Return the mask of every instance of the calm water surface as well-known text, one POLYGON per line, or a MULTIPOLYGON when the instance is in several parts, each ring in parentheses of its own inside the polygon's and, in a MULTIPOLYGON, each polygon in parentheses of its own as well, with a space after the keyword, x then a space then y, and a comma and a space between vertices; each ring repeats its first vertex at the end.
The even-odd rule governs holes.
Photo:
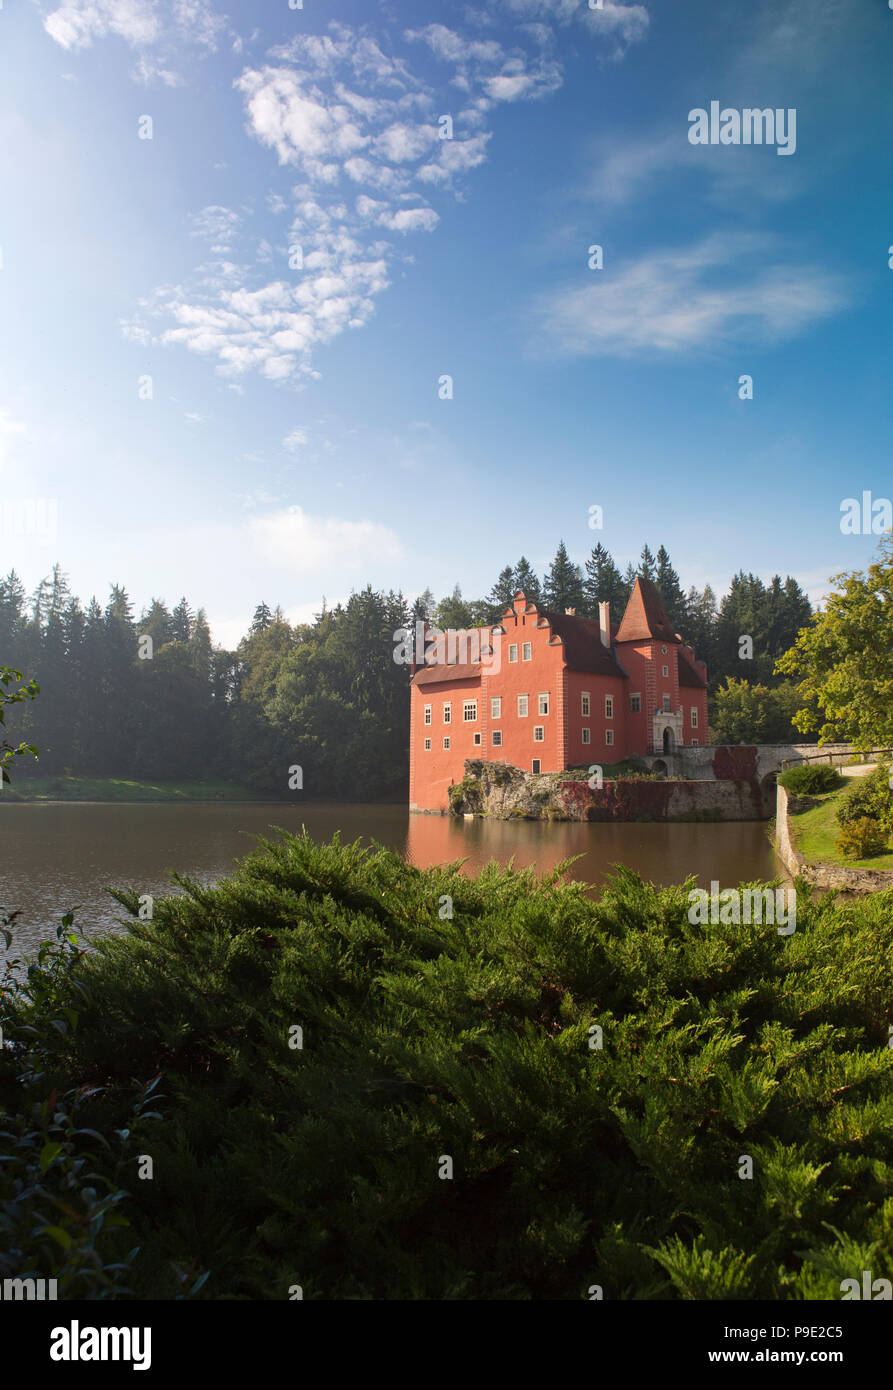
POLYGON ((256 845, 254 837, 272 834, 271 826, 299 833, 303 824, 317 840, 327 840, 338 830, 344 841, 376 839, 420 867, 465 858, 465 871, 474 874, 492 858, 503 864, 513 857, 517 867, 535 864, 541 872, 570 856, 581 855, 571 875, 596 886, 605 880, 613 863, 624 863, 658 885, 677 883, 693 872, 705 887, 715 878, 725 887, 750 879, 770 879, 783 872, 768 841, 765 823, 689 824, 609 824, 510 822, 409 814, 405 807, 392 805, 174 804, 8 804, 0 806, 0 908, 22 910, 12 947, 14 956, 28 953, 55 928, 63 911, 78 906, 77 921, 90 933, 113 928, 125 913, 104 891, 110 884, 159 897, 171 891, 169 874, 172 869, 206 885, 219 880, 256 845))

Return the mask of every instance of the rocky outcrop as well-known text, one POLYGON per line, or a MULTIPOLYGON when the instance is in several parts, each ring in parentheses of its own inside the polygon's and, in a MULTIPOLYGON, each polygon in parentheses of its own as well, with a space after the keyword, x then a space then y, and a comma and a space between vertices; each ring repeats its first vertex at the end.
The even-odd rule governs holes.
POLYGON ((607 780, 601 788, 590 787, 587 775, 574 779, 565 771, 535 775, 501 763, 467 760, 464 780, 450 789, 451 812, 458 815, 484 815, 499 819, 570 820, 598 822, 715 821, 736 821, 762 819, 762 808, 753 795, 752 783, 745 780, 717 782, 638 778, 607 780))

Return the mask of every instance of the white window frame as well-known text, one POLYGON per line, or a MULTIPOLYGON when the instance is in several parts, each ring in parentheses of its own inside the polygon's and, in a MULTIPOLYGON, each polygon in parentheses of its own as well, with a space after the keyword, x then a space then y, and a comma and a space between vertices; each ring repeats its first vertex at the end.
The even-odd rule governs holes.
POLYGON ((528 642, 522 643, 522 661, 532 661, 532 643, 528 642))
POLYGON ((444 702, 443 707, 443 724, 451 724, 451 702, 444 702))
POLYGON ((502 730, 492 730, 492 743, 494 747, 502 747, 502 730))
POLYGON ((588 746, 591 742, 591 732, 589 727, 584 727, 582 730, 582 743, 588 746))
POLYGON ((443 739, 443 746, 444 750, 451 750, 451 740, 449 736, 445 736, 443 739))
POLYGON ((509 644, 509 655, 508 657, 510 665, 518 662, 518 644, 509 644))
POLYGON ((669 669, 668 665, 662 665, 662 678, 669 678, 669 669))
POLYGON ((611 719, 614 717, 614 698, 612 694, 605 694, 605 719, 611 719))
POLYGON ((532 759, 532 772, 535 774, 540 774, 541 770, 541 759, 532 759))
POLYGON ((697 707, 690 707, 690 725, 692 729, 697 729, 699 726, 698 722, 699 714, 697 707))
POLYGON ((630 693, 630 713, 637 713, 641 712, 641 692, 630 693))
POLYGON ((591 692, 582 692, 581 697, 581 716, 586 718, 590 717, 591 711, 591 692))
POLYGON ((605 733, 605 738, 606 746, 613 746, 614 742, 614 733, 613 729, 607 729, 605 733))
POLYGON ((533 727, 533 741, 541 743, 545 741, 544 732, 544 726, 540 725, 533 727))
POLYGON ((517 697, 517 709, 519 718, 525 718, 529 717, 529 695, 520 693, 517 697), (521 706, 523 701, 524 707, 522 712, 521 706))
POLYGON ((469 700, 463 700, 463 723, 472 723, 477 722, 478 715, 477 712, 477 699, 471 699, 469 700), (471 714, 468 713, 469 709, 473 711, 471 714))
POLYGON ((538 695, 538 712, 540 716, 549 716, 549 692, 540 692, 538 695))
POLYGON ((482 733, 479 731, 475 731, 473 735, 473 746, 478 747, 482 746, 482 733))
POLYGON ((501 719, 501 711, 502 697, 491 697, 491 719, 501 719))
POLYGON ((432 739, 427 737, 424 741, 424 751, 431 751, 432 739))
POLYGON ((424 720, 423 718, 424 725, 429 726, 432 724, 432 705, 427 703, 424 707, 424 720))
POLYGON ((661 713, 671 713, 671 696, 668 694, 662 694, 662 706, 661 713))

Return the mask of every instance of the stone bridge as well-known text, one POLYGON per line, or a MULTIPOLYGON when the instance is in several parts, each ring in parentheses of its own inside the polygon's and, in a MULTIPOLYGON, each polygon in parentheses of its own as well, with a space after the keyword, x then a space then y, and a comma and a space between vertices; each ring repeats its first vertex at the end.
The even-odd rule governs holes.
POLYGON ((759 793, 767 816, 774 813, 776 778, 785 760, 800 761, 808 759, 827 761, 838 766, 845 764, 853 755, 852 744, 837 743, 820 746, 813 744, 748 745, 705 745, 677 748, 672 752, 645 756, 638 759, 652 770, 666 773, 668 777, 692 781, 713 781, 736 780, 749 782, 755 794, 759 793))

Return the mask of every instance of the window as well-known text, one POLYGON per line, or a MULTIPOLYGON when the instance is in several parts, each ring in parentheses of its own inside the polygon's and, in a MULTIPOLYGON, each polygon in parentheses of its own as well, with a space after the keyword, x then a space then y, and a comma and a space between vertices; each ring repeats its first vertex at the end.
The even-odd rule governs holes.
POLYGON ((641 694, 634 694, 630 696, 630 712, 641 712, 641 694))
POLYGON ((517 696, 517 707, 518 717, 528 717, 528 696, 525 694, 517 696))
POLYGON ((606 745, 611 746, 614 744, 614 731, 609 728, 606 732, 605 737, 606 745))
POLYGON ((691 746, 699 746, 699 741, 696 737, 691 740, 691 746))
POLYGON ((538 696, 538 712, 541 716, 549 714, 549 693, 540 693, 538 696))
POLYGON ((473 734, 473 744, 477 747, 481 746, 482 742, 482 736, 481 732, 477 731, 473 734))
POLYGON ((492 734, 492 745, 497 747, 502 746, 502 730, 495 730, 492 734))
POLYGON ((451 741, 450 737, 443 737, 443 747, 445 750, 449 750, 451 746, 451 741))
POLYGON ((670 695, 664 694, 662 698, 662 708, 663 712, 670 713, 670 695))
POLYGON ((448 725, 451 721, 451 703, 444 703, 443 708, 443 723, 448 725))
POLYGON ((669 674, 669 669, 667 665, 662 665, 662 678, 668 678, 669 674))
POLYGON ((583 717, 590 717, 590 692, 583 692, 581 696, 581 713, 583 717))
POLYGON ((432 707, 429 703, 424 706, 424 724, 429 726, 432 722, 432 707))
POLYGON ((614 712, 614 703, 612 695, 605 695, 605 718, 613 718, 614 712))
POLYGON ((463 702, 463 722, 475 722, 477 719, 477 700, 468 700, 463 702))
POLYGON ((509 663, 517 663, 518 659, 518 648, 517 644, 510 644, 509 649, 509 663))
POLYGON ((532 773, 539 774, 541 770, 541 759, 532 759, 532 773))
POLYGON ((698 728, 698 709, 692 706, 690 711, 691 717, 691 728, 698 728))
POLYGON ((662 644, 661 649, 661 654, 666 656, 667 652, 667 646, 662 644))
POLYGON ((591 740, 590 729, 586 727, 582 729, 582 743, 585 745, 589 745, 591 740))
POLYGON ((534 742, 544 742, 544 726, 534 726, 533 732, 534 742))
POLYGON ((425 751, 431 751, 431 738, 425 738, 424 743, 424 747, 425 751))
POLYGON ((491 719, 497 719, 501 718, 501 697, 491 697, 491 719))
POLYGON ((532 644, 528 642, 523 644, 522 649, 522 661, 530 661, 532 658, 532 644))

